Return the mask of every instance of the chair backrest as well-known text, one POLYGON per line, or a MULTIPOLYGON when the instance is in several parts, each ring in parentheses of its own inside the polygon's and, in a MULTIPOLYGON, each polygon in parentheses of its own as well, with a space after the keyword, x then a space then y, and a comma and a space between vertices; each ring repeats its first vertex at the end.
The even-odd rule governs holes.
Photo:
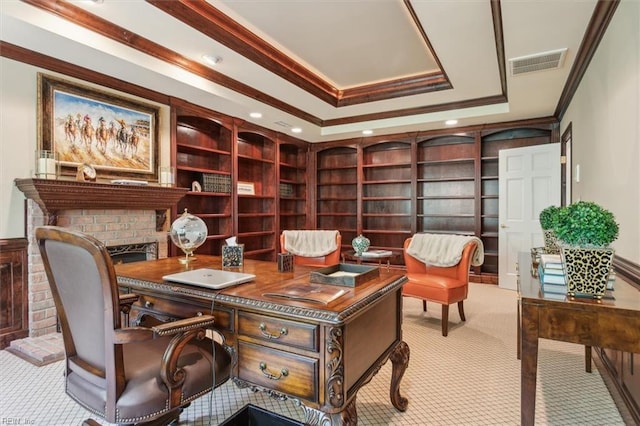
POLYGON ((403 246, 405 263, 408 273, 420 273, 437 275, 460 280, 464 280, 468 282, 468 278, 472 257, 477 244, 474 242, 467 244, 464 248, 460 262, 456 265, 448 267, 442 267, 427 265, 422 261, 413 257, 407 253, 407 249, 412 239, 408 237, 405 241, 403 246))
POLYGON ((114 345, 114 330, 120 328, 120 320, 117 283, 116 276, 111 259, 104 244, 89 235, 59 227, 45 226, 36 229, 35 233, 59 318, 62 332, 66 355, 67 370, 77 372, 105 389, 111 398, 124 387, 124 377, 122 352, 121 345, 114 345))
MULTIPOLYGON (((338 231, 336 234, 336 243, 337 247, 336 250, 324 256, 314 257, 307 257, 296 255, 294 255, 294 264, 309 266, 321 266, 334 265, 340 263, 341 243, 341 235, 338 231)), ((287 253, 285 246, 285 237, 284 232, 280 235, 280 243, 281 253, 287 253)))

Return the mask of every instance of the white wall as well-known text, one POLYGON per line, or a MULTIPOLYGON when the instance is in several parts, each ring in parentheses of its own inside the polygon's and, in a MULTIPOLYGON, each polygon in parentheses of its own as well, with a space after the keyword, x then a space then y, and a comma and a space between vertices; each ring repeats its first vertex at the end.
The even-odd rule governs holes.
MULTIPOLYGON (((8 238, 25 237, 24 195, 14 186, 14 179, 32 177, 38 140, 37 131, 37 73, 42 72, 49 75, 56 76, 88 86, 93 86, 86 82, 77 80, 5 58, 0 58, 0 238, 8 238)), ((169 164, 170 130, 170 110, 168 106, 155 104, 147 100, 141 100, 146 103, 160 107, 159 122, 159 164, 169 164)), ((105 88, 93 85, 105 91, 105 88)))
POLYGON ((623 0, 618 7, 603 39, 561 123, 562 133, 572 123, 572 158, 574 177, 572 192, 573 201, 582 200, 594 201, 613 212, 620 226, 620 236, 613 245, 620 256, 636 263, 640 263, 640 2, 636 0, 623 0), (580 164, 580 182, 575 182, 575 167, 580 164))

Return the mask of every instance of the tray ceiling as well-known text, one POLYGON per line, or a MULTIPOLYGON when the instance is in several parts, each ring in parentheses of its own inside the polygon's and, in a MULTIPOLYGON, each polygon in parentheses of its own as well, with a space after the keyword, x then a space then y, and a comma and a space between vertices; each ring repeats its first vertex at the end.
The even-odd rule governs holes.
POLYGON ((363 130, 372 130, 374 135, 442 128, 445 119, 457 119, 460 126, 554 116, 562 105, 563 93, 575 77, 571 69, 594 40, 596 25, 605 24, 615 9, 613 2, 532 0, 476 0, 472 1, 404 0, 331 1, 283 0, 260 1, 214 0, 63 2, 48 0, 27 0, 23 2, 3 2, 0 8, 2 41, 69 62, 283 132, 299 127, 302 133, 293 135, 312 142, 359 137, 363 130), (509 71, 509 60, 561 50, 567 49, 560 66, 512 75, 509 71), (215 66, 203 62, 203 54, 221 59, 215 66), (250 112, 262 112, 262 119, 250 118, 250 112))

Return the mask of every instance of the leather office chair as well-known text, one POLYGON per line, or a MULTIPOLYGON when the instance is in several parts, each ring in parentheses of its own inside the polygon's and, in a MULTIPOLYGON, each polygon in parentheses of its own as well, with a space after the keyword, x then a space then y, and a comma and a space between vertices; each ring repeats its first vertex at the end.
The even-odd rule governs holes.
MULTIPOLYGON (((341 237, 340 233, 336 231, 336 243, 337 247, 334 251, 323 256, 309 257, 293 254, 294 258, 294 264, 309 266, 321 266, 334 265, 340 263, 341 243, 341 237)), ((281 253, 287 253, 285 237, 286 230, 280 236, 280 241, 281 253)), ((312 233, 315 231, 305 231, 312 233)))
MULTIPOLYGON (((63 228, 47 226, 36 228, 36 236, 60 321, 65 349, 65 389, 67 394, 86 409, 112 423, 125 424, 168 424, 177 420, 182 408, 229 379, 231 358, 221 345, 205 337, 205 328, 210 328, 214 322, 213 316, 205 315, 168 323, 149 321, 152 327, 139 326, 125 327, 121 325, 120 300, 114 267, 104 244, 90 236, 63 228)), ((84 424, 98 424, 92 419, 87 419, 84 424)), ((124 303, 132 303, 130 295, 124 303)))
POLYGON ((476 247, 476 242, 469 243, 464 247, 461 259, 457 265, 449 267, 440 267, 428 265, 407 253, 407 249, 412 239, 408 238, 404 244, 404 258, 407 271, 408 282, 403 286, 403 296, 419 298, 423 300, 423 311, 427 311, 426 300, 442 304, 442 335, 446 337, 448 333, 448 323, 449 305, 457 303, 460 317, 462 321, 466 321, 463 304, 468 294, 469 272, 472 256, 476 247))

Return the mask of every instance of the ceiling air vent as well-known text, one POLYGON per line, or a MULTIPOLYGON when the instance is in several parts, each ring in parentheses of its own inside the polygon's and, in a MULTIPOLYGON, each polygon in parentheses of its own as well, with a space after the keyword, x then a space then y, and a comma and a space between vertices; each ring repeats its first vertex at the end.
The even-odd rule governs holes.
POLYGON ((278 122, 274 122, 274 124, 278 125, 283 127, 290 128, 293 126, 285 122, 281 121, 276 121, 278 122))
POLYGON ((567 48, 546 52, 515 58, 509 60, 511 73, 514 76, 526 73, 544 70, 560 68, 563 64, 565 56, 566 56, 567 48))

